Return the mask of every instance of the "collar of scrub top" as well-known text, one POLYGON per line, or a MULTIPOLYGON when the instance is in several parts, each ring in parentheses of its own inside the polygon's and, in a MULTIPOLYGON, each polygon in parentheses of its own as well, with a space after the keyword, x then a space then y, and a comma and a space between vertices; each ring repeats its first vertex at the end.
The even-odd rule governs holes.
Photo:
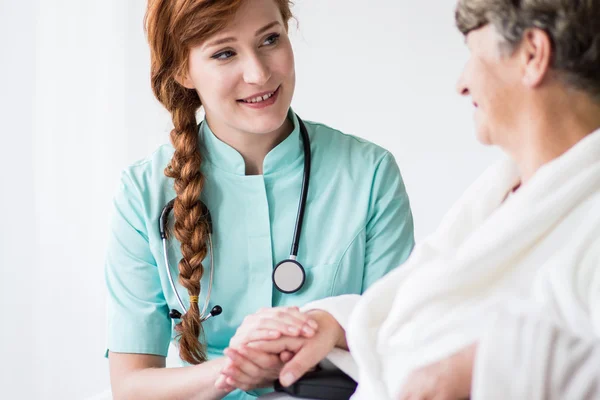
MULTIPOLYGON (((241 154, 236 150, 216 137, 204 119, 200 127, 202 151, 204 159, 218 169, 237 175, 246 176, 246 169, 244 160, 241 154)), ((303 145, 300 135, 300 129, 298 120, 296 114, 290 109, 287 116, 292 120, 294 128, 290 135, 267 154, 263 163, 263 174, 268 175, 288 168, 293 165, 303 157, 303 145)))

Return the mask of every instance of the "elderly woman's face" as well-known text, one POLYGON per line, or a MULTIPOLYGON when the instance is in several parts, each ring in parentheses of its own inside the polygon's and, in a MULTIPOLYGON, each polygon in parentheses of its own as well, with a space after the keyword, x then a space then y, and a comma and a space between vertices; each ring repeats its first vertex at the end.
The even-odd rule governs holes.
POLYGON ((519 66, 516 55, 503 55, 500 46, 500 38, 494 28, 490 24, 470 32, 465 39, 470 51, 470 57, 466 64, 457 84, 457 91, 462 95, 471 96, 475 110, 475 122, 478 139, 485 144, 503 145, 510 140, 523 92, 519 70, 519 66))

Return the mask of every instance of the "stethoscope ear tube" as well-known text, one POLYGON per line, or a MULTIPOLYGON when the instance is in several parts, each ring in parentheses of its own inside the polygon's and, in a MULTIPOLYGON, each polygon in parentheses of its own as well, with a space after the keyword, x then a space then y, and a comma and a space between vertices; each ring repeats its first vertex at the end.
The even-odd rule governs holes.
POLYGON ((166 229, 168 222, 169 213, 170 213, 174 205, 175 199, 173 199, 167 203, 164 207, 161 213, 159 220, 159 230, 161 238, 161 239, 166 240, 166 229))
POLYGON ((302 120, 296 115, 298 121, 300 126, 300 133, 301 133, 304 151, 304 169, 303 178, 296 222, 290 254, 290 259, 295 259, 298 253, 299 243, 307 199, 310 176, 311 164, 311 158, 310 141, 306 127, 302 120))

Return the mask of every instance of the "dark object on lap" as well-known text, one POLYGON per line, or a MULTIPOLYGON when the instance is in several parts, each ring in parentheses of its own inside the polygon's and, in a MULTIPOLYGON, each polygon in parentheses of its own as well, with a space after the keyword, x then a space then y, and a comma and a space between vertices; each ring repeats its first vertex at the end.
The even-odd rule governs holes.
POLYGON ((354 380, 339 369, 333 370, 318 369, 318 370, 307 373, 292 385, 289 387, 283 387, 277 380, 274 386, 276 392, 284 392, 294 397, 300 397, 319 400, 348 400, 356 390, 357 384, 354 380))

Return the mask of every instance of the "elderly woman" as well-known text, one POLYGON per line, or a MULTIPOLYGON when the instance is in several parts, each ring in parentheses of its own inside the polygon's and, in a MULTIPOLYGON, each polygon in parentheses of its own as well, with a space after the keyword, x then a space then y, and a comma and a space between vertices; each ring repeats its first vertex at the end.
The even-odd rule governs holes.
POLYGON ((600 396, 600 151, 600 0, 576 1, 552 0, 459 0, 455 22, 465 36, 471 55, 459 80, 457 91, 473 100, 478 139, 484 144, 499 146, 508 157, 484 173, 449 212, 435 233, 418 245, 405 265, 385 276, 362 296, 345 296, 309 303, 304 309, 319 323, 318 333, 310 338, 286 337, 275 340, 255 342, 247 339, 249 330, 241 329, 230 345, 235 348, 247 347, 275 353, 290 351, 296 355, 283 369, 279 379, 287 386, 336 347, 349 348, 358 369, 357 399, 426 399, 587 398, 600 396))

